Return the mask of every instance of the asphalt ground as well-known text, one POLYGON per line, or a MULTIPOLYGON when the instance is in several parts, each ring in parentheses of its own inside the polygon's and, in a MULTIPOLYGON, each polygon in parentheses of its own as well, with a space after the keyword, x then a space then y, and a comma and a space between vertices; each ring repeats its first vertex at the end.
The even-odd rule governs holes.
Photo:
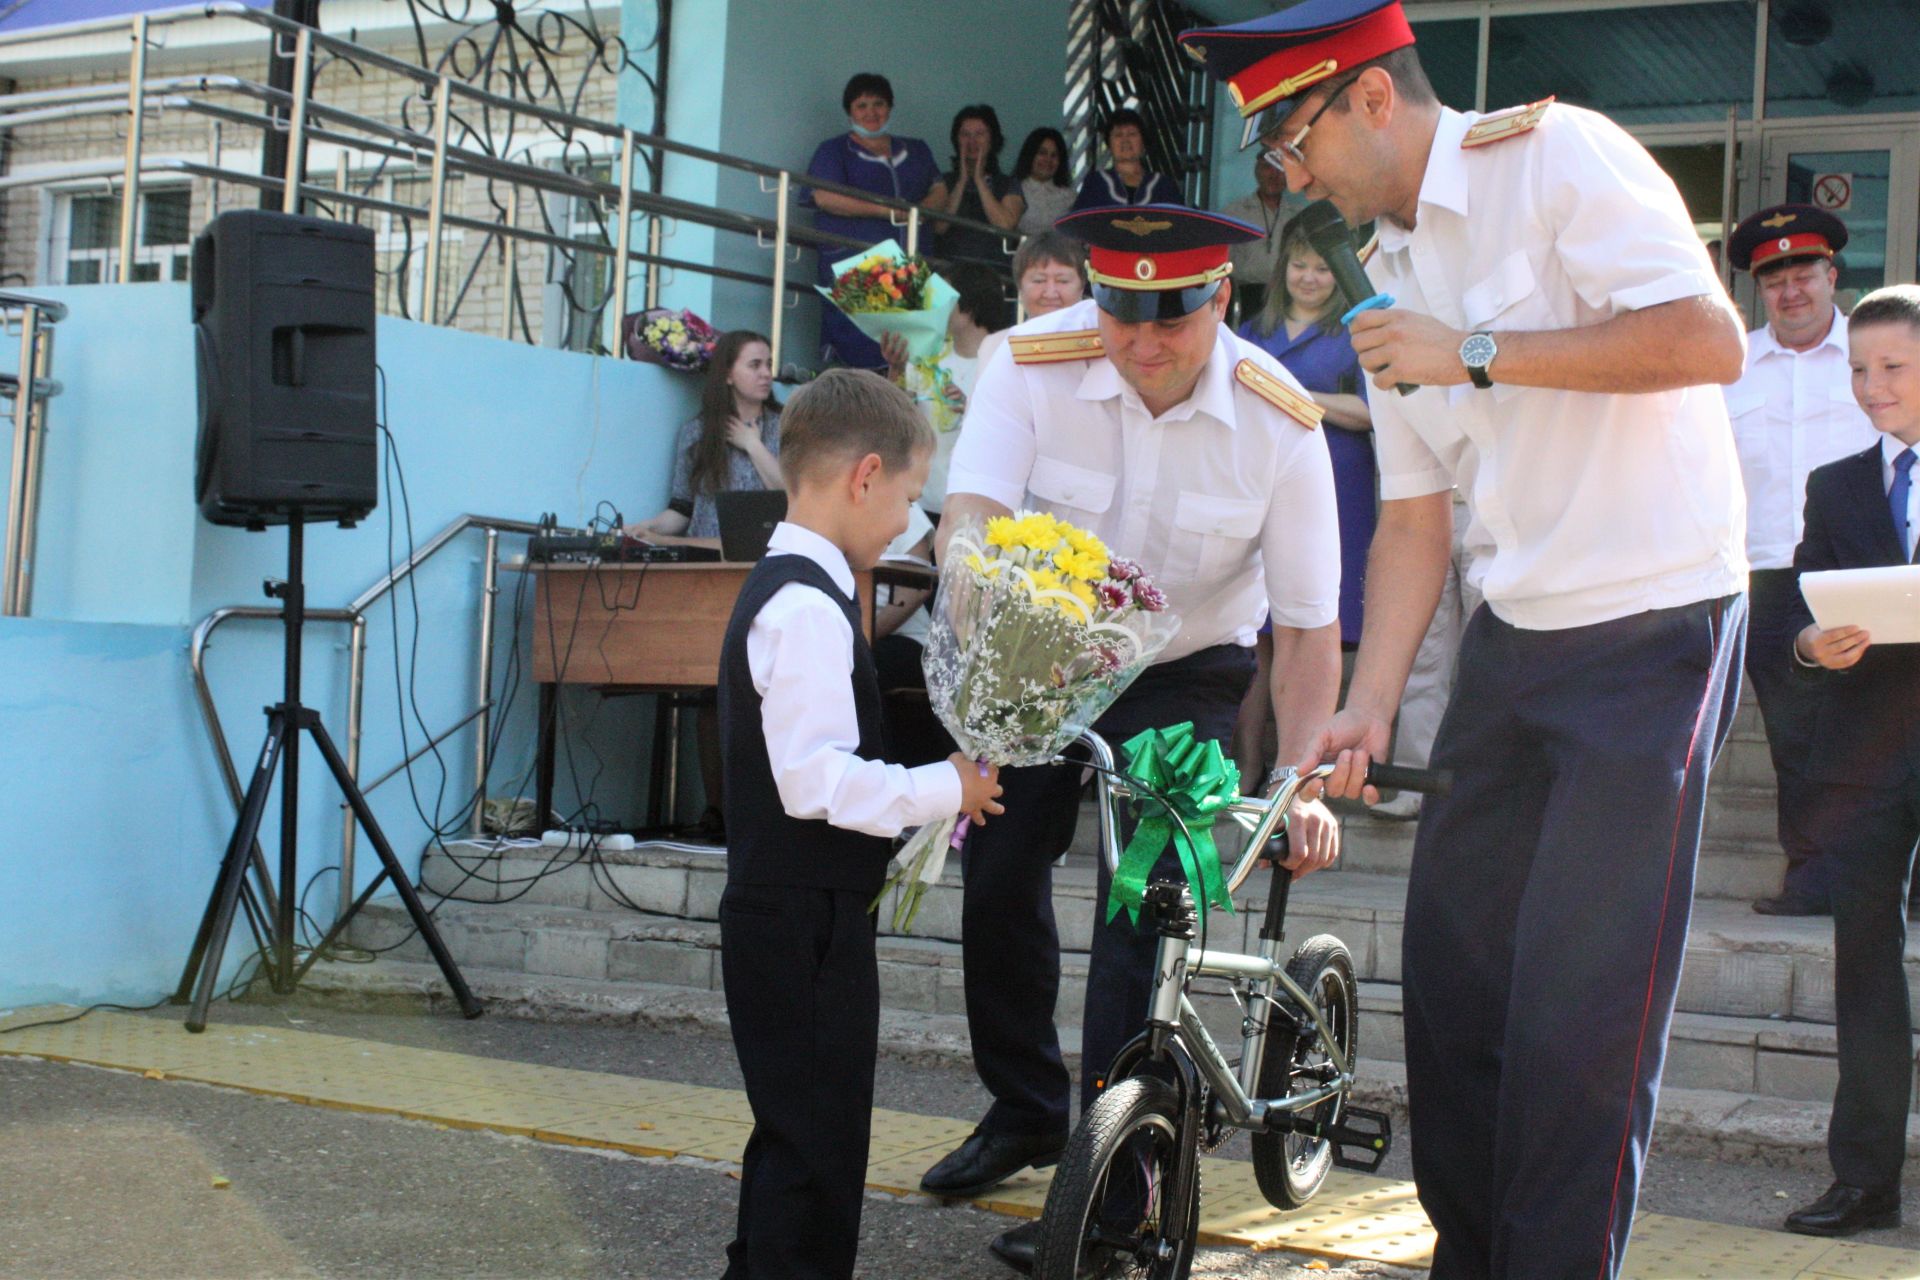
MULTIPOLYGON (((675 1278, 719 1275, 732 1229, 738 1185, 723 1163, 642 1158, 271 1099, 231 1090, 44 1061, 0 1058, 0 1277, 442 1276, 675 1278)), ((299 1001, 216 1007, 216 1022, 274 1024, 368 1040, 725 1088, 741 1085, 729 1040, 710 1034, 672 1034, 624 1027, 346 1011, 299 1001)), ((993 1280, 1012 1275, 985 1251, 986 1240, 1013 1220, 929 1198, 874 1195, 866 1203, 859 1274, 893 1280, 993 1280)), ((1656 1155, 1640 1207, 1651 1211, 1774 1230, 1784 1211, 1825 1187, 1820 1174, 1656 1155)), ((882 1058, 875 1086, 880 1107, 972 1119, 984 1109, 987 1097, 969 1071, 882 1058)), ((1195 1272, 1212 1278, 1408 1277, 1417 1273, 1370 1263, 1325 1263, 1282 1252, 1208 1249, 1195 1272)), ((1862 1236, 1877 1244, 1920 1247, 1920 1227, 1862 1236)), ((1410 1176, 1403 1144, 1381 1173, 1410 1176)), ((1244 1138, 1216 1154, 1245 1158, 1244 1138)))

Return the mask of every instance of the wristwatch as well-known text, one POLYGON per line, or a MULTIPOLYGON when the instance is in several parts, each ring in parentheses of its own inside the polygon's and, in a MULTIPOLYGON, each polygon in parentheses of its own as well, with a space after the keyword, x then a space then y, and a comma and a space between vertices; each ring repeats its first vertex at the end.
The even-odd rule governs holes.
POLYGON ((1460 357, 1474 386, 1481 389, 1490 389, 1493 383, 1486 370, 1498 355, 1498 347, 1491 333, 1483 331, 1470 334, 1459 347, 1460 357))

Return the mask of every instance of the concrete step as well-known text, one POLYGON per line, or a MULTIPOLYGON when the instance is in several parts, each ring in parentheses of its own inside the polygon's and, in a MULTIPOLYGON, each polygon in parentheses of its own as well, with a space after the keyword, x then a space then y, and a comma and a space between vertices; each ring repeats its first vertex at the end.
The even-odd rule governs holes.
MULTIPOLYGON (((478 845, 461 844, 425 859, 425 888, 434 894, 607 914, 608 922, 643 920, 635 911, 655 913, 657 923, 714 922, 726 874, 721 851, 649 847, 582 858, 577 852, 509 847, 494 855, 478 845)), ((1726 1016, 1832 1021, 1832 921, 1758 916, 1745 900, 1700 898, 1694 904, 1679 1009, 1726 1016)), ((1399 982, 1405 877, 1371 873, 1352 839, 1344 868, 1308 877, 1293 888, 1287 932, 1294 941, 1321 932, 1333 932, 1349 945, 1361 980, 1399 982)), ((1055 912, 1063 947, 1071 954, 1089 950, 1097 907, 1093 859, 1072 855, 1053 872, 1055 912)), ((956 863, 926 896, 908 943, 959 942, 963 888, 956 863)), ((1223 948, 1253 950, 1265 901, 1266 873, 1256 873, 1236 902, 1236 915, 1214 914, 1209 931, 1223 948)), ((474 955, 492 957, 491 945, 513 950, 513 941, 488 942, 487 930, 503 926, 484 912, 475 924, 474 955)), ((1360 820, 1348 823, 1349 832, 1384 830, 1380 838, 1410 839, 1410 824, 1360 820)), ((1914 977, 1920 980, 1920 938, 1909 952, 1914 977)), ((890 910, 882 908, 882 933, 892 937, 890 910)))
MULTIPOLYGON (((1670 1154, 1748 1161, 1825 1172, 1829 1099, 1804 1100, 1717 1089, 1683 1087, 1671 1069, 1661 1093, 1654 1148, 1670 1154)), ((463 968, 463 976, 493 1016, 525 1017, 544 1021, 616 1023, 663 1033, 691 1029, 724 1034, 728 1026, 724 998, 718 990, 658 984, 552 977, 474 965, 463 968)), ((444 983, 434 965, 388 957, 370 964, 324 963, 316 966, 302 986, 303 995, 357 1007, 452 1009, 444 983)), ((880 1051, 904 1060, 964 1068, 972 1064, 963 1016, 882 1008, 880 1051)), ((1404 1066, 1374 1052, 1386 1031, 1377 1025, 1361 1043, 1362 1063, 1355 1094, 1359 1103, 1395 1111, 1398 1128, 1406 1124, 1404 1066)), ((1076 1026, 1061 1028, 1062 1048, 1071 1068, 1079 1068, 1079 1034, 1076 1026)), ((1920 1115, 1908 1120, 1908 1158, 1920 1158, 1920 1115)), ((1363 997, 1369 1010, 1380 993, 1365 990, 1363 997)))
MULTIPOLYGON (((1830 1098, 1835 1078, 1831 922, 1759 917, 1740 904, 1701 903, 1692 921, 1668 1069, 1674 1085, 1811 1101, 1830 1098)), ((442 903, 435 919, 458 962, 536 978, 655 984, 703 990, 721 989, 718 924, 693 900, 717 856, 673 854, 688 866, 615 864, 592 869, 612 883, 649 884, 657 914, 582 905, 442 903)), ((1331 932, 1348 944, 1363 984, 1363 1050, 1368 1059, 1400 1059, 1400 942, 1404 918, 1399 880, 1346 873, 1318 875, 1296 887, 1287 927, 1291 941, 1331 932)), ((908 936, 883 935, 878 948, 882 1001, 890 1009, 924 1014, 964 1015, 961 951, 955 933, 930 931, 908 936)), ((1080 1025, 1093 906, 1090 868, 1068 867, 1056 874, 1056 907, 1063 921, 1080 921, 1078 936, 1064 930, 1063 977, 1055 1021, 1065 1030, 1080 1025)), ((396 903, 372 903, 354 925, 353 942, 406 960, 426 960, 427 952, 396 903)), ((1261 902, 1249 899, 1246 912, 1211 916, 1209 946, 1252 951, 1261 902)), ((1196 989, 1196 1004, 1218 1039, 1237 1042, 1239 1010, 1219 983, 1196 989)), ((931 893, 919 924, 958 919, 958 886, 943 885, 931 893)), ((1920 975, 1920 948, 1909 951, 1910 980, 1920 975)))

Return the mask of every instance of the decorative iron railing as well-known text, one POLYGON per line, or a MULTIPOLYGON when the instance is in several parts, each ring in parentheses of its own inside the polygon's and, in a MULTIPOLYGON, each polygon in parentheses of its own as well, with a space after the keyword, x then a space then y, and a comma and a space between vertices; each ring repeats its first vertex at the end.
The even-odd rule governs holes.
POLYGON ((1204 208, 1210 200, 1209 148, 1214 102, 1214 84, 1175 42, 1180 31, 1203 23, 1203 18, 1171 0, 1071 0, 1068 28, 1067 94, 1064 113, 1075 172, 1085 172, 1101 162, 1102 127, 1109 113, 1124 106, 1137 110, 1146 122, 1146 167, 1176 179, 1189 203, 1204 208))

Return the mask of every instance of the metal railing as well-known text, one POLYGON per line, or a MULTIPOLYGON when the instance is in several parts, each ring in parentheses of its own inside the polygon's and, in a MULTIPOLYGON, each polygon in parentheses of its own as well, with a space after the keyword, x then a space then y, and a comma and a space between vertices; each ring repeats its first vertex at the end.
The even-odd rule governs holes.
MULTIPOLYGON (((447 270, 446 230, 474 231, 486 237, 473 258, 469 282, 498 238, 507 264, 518 241, 613 261, 611 306, 617 322, 625 317, 632 265, 646 265, 646 306, 657 306, 663 273, 680 270, 767 287, 771 297, 770 335, 775 367, 780 368, 784 309, 812 291, 807 283, 790 279, 788 269, 804 249, 837 254, 868 247, 861 241, 795 224, 791 205, 796 189, 833 192, 885 207, 910 253, 919 251, 927 214, 921 207, 835 182, 495 93, 249 6, 220 0, 202 5, 0 37, 0 50, 84 32, 128 31, 131 46, 128 81, 0 96, 0 130, 90 115, 123 115, 127 118, 125 155, 93 176, 119 179, 118 280, 132 281, 142 175, 172 173, 251 187, 278 197, 283 211, 317 213, 362 211, 425 219, 423 319, 444 324, 439 292, 447 270), (214 129, 231 125, 287 133, 288 174, 300 175, 312 146, 323 143, 370 157, 425 167, 430 177, 425 208, 354 190, 341 174, 332 185, 229 169, 217 163, 147 155, 146 118, 160 109, 206 119, 214 129), (264 27, 273 42, 290 41, 295 73, 291 92, 230 75, 147 76, 148 53, 160 30, 171 25, 231 18, 264 27), (616 152, 614 182, 533 163, 533 143, 505 156, 462 145, 451 136, 464 108, 524 118, 548 142, 598 136, 616 152), (414 83, 432 108, 428 133, 328 105, 314 94, 313 59, 320 53, 414 83), (635 188, 635 158, 641 148, 755 176, 762 193, 775 197, 772 216, 710 206, 635 188), (513 224, 521 189, 588 200, 618 211, 609 244, 513 224), (768 275, 668 256, 663 247, 683 223, 747 237, 774 255, 768 275), (472 218, 447 207, 448 180, 456 174, 507 185, 510 195, 501 218, 472 218), (649 218, 645 249, 634 245, 632 219, 649 218)), ((942 212, 938 221, 996 235, 1011 254, 1018 232, 942 212)), ((34 179, 0 179, 0 189, 34 179)))
POLYGON ((0 398, 12 401, 12 434, 4 538, 4 556, 0 560, 0 616, 23 617, 30 613, 40 484, 49 399, 60 392, 62 386, 50 377, 54 326, 66 317, 67 308, 56 301, 0 290, 0 314, 8 328, 18 322, 20 339, 17 373, 0 374, 0 398))
MULTIPOLYGON (((362 737, 367 611, 434 555, 470 528, 485 531, 486 543, 478 623, 477 706, 362 789, 368 794, 470 723, 477 721, 471 831, 480 834, 490 756, 493 704, 494 603, 498 593, 499 539, 502 534, 532 535, 541 527, 529 522, 468 514, 458 517, 343 608, 306 610, 307 621, 342 623, 350 625, 347 743, 345 756, 349 772, 358 781, 362 737)), ((282 610, 263 606, 232 606, 216 609, 194 627, 190 643, 190 660, 198 703, 226 788, 237 809, 245 796, 212 693, 205 665, 206 650, 215 631, 230 619, 282 620, 282 610)), ((357 826, 345 804, 340 865, 341 911, 352 903, 357 826)), ((251 855, 258 866, 265 862, 256 845, 251 855)))

